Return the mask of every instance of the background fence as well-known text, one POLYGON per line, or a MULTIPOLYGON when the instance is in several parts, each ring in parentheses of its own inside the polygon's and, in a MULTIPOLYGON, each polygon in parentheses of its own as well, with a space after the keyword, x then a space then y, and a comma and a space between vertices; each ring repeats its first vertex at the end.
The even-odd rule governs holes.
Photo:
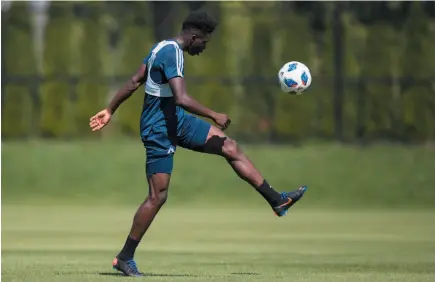
MULTIPOLYGON (((88 119, 96 111, 105 106, 118 87, 132 74, 155 42, 176 35, 188 10, 205 9, 217 18, 220 24, 204 54, 195 58, 186 56, 186 74, 190 94, 209 107, 229 113, 234 122, 228 133, 246 142, 295 142, 312 138, 333 139, 345 141, 365 141, 382 139, 420 142, 433 140, 435 136, 435 30, 435 6, 433 2, 375 2, 369 3, 347 2, 143 2, 2 2, 2 138, 76 138, 89 136, 88 119), (286 61, 301 60, 311 68, 313 76, 312 88, 300 97, 290 96, 280 92, 277 82, 277 71, 286 61)), ((143 87, 121 107, 110 130, 112 134, 138 135, 143 87)))

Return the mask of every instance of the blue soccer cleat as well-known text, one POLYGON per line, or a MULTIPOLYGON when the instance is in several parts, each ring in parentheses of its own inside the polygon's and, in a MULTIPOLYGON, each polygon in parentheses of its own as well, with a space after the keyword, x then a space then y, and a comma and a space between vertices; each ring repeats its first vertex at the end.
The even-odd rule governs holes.
POLYGON ((289 192, 285 192, 281 193, 281 195, 282 199, 287 201, 285 203, 279 206, 275 207, 273 207, 273 209, 276 215, 280 217, 286 215, 288 209, 292 207, 296 202, 300 200, 308 188, 307 186, 302 186, 296 190, 289 192))
POLYGON ((134 260, 132 259, 124 261, 116 257, 113 261, 112 264, 113 268, 121 272, 125 275, 128 276, 132 276, 136 277, 140 276, 144 276, 138 269, 136 264, 134 260))

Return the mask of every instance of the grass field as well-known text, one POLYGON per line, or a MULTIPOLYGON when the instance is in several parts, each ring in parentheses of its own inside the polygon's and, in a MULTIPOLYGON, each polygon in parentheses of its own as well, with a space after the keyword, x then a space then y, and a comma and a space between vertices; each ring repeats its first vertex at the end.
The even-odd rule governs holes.
MULTIPOLYGON (((380 145, 365 148, 312 144, 300 147, 260 146, 244 146, 245 150, 268 179, 279 190, 293 189, 302 184, 309 184, 309 189, 302 201, 295 206, 285 218, 277 218, 253 189, 238 179, 221 158, 179 150, 175 159, 175 172, 172 178, 168 202, 145 237, 137 253, 138 265, 149 276, 138 280, 155 281, 386 281, 435 281, 435 152, 429 148, 380 145)), ((2 281, 132 281, 111 270, 111 261, 124 243, 136 206, 145 197, 147 189, 144 177, 144 152, 139 141, 117 140, 110 142, 2 142, 2 281)))
MULTIPOLYGON (((305 209, 301 204, 284 218, 277 218, 267 209, 208 209, 164 208, 137 251, 137 258, 141 270, 149 275, 144 281, 371 281, 435 281, 435 211, 338 211, 305 209)), ((2 212, 2 281, 132 281, 119 275, 111 269, 111 260, 123 243, 135 208, 52 206, 40 207, 4 206, 2 212)))
MULTIPOLYGON (((430 207, 435 207, 435 150, 421 147, 407 147, 380 145, 364 148, 324 144, 299 147, 271 146, 242 146, 271 184, 278 190, 292 190, 303 184, 308 184, 311 192, 304 205, 319 207, 345 208, 364 207, 430 207)), ((8 203, 29 203, 33 205, 50 203, 91 204, 115 203, 120 204, 135 204, 147 194, 148 190, 144 172, 145 153, 141 141, 116 140, 111 142, 86 141, 80 142, 10 142, 2 143, 2 201, 8 203)), ((263 202, 249 185, 240 180, 224 160, 218 157, 186 151, 181 148, 176 153, 173 175, 169 195, 170 205, 197 203, 203 201, 221 207, 225 205, 246 205, 261 206, 263 202)))

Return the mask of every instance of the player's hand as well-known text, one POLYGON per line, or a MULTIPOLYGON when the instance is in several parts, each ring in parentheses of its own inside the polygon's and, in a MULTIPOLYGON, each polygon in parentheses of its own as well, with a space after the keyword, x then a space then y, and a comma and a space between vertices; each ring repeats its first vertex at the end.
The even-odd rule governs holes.
POLYGON ((105 109, 101 111, 97 113, 97 114, 90 118, 90 122, 89 124, 92 130, 93 131, 97 131, 101 129, 109 123, 111 119, 112 115, 109 110, 105 109))
POLYGON ((213 119, 216 124, 223 130, 226 130, 230 124, 231 122, 230 118, 225 114, 220 114, 218 113, 213 119))

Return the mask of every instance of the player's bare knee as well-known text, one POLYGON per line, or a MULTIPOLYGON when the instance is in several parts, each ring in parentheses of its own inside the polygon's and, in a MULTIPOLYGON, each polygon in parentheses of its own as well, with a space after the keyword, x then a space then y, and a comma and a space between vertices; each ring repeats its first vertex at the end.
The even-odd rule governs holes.
POLYGON ((168 190, 166 189, 163 191, 159 192, 158 201, 159 201, 159 205, 161 206, 165 204, 167 200, 168 196, 168 190))
POLYGON ((154 174, 149 180, 149 186, 150 192, 146 200, 150 206, 159 207, 161 206, 167 201, 168 193, 169 179, 169 175, 160 173, 158 174, 154 174))
POLYGON ((225 142, 222 150, 225 157, 225 158, 230 159, 238 159, 238 158, 241 154, 241 150, 238 144, 235 140, 231 139, 227 139, 225 142))
POLYGON ((159 189, 161 190, 154 191, 148 196, 148 200, 149 200, 151 205, 156 206, 161 206, 167 201, 168 195, 168 190, 166 189, 159 189))

